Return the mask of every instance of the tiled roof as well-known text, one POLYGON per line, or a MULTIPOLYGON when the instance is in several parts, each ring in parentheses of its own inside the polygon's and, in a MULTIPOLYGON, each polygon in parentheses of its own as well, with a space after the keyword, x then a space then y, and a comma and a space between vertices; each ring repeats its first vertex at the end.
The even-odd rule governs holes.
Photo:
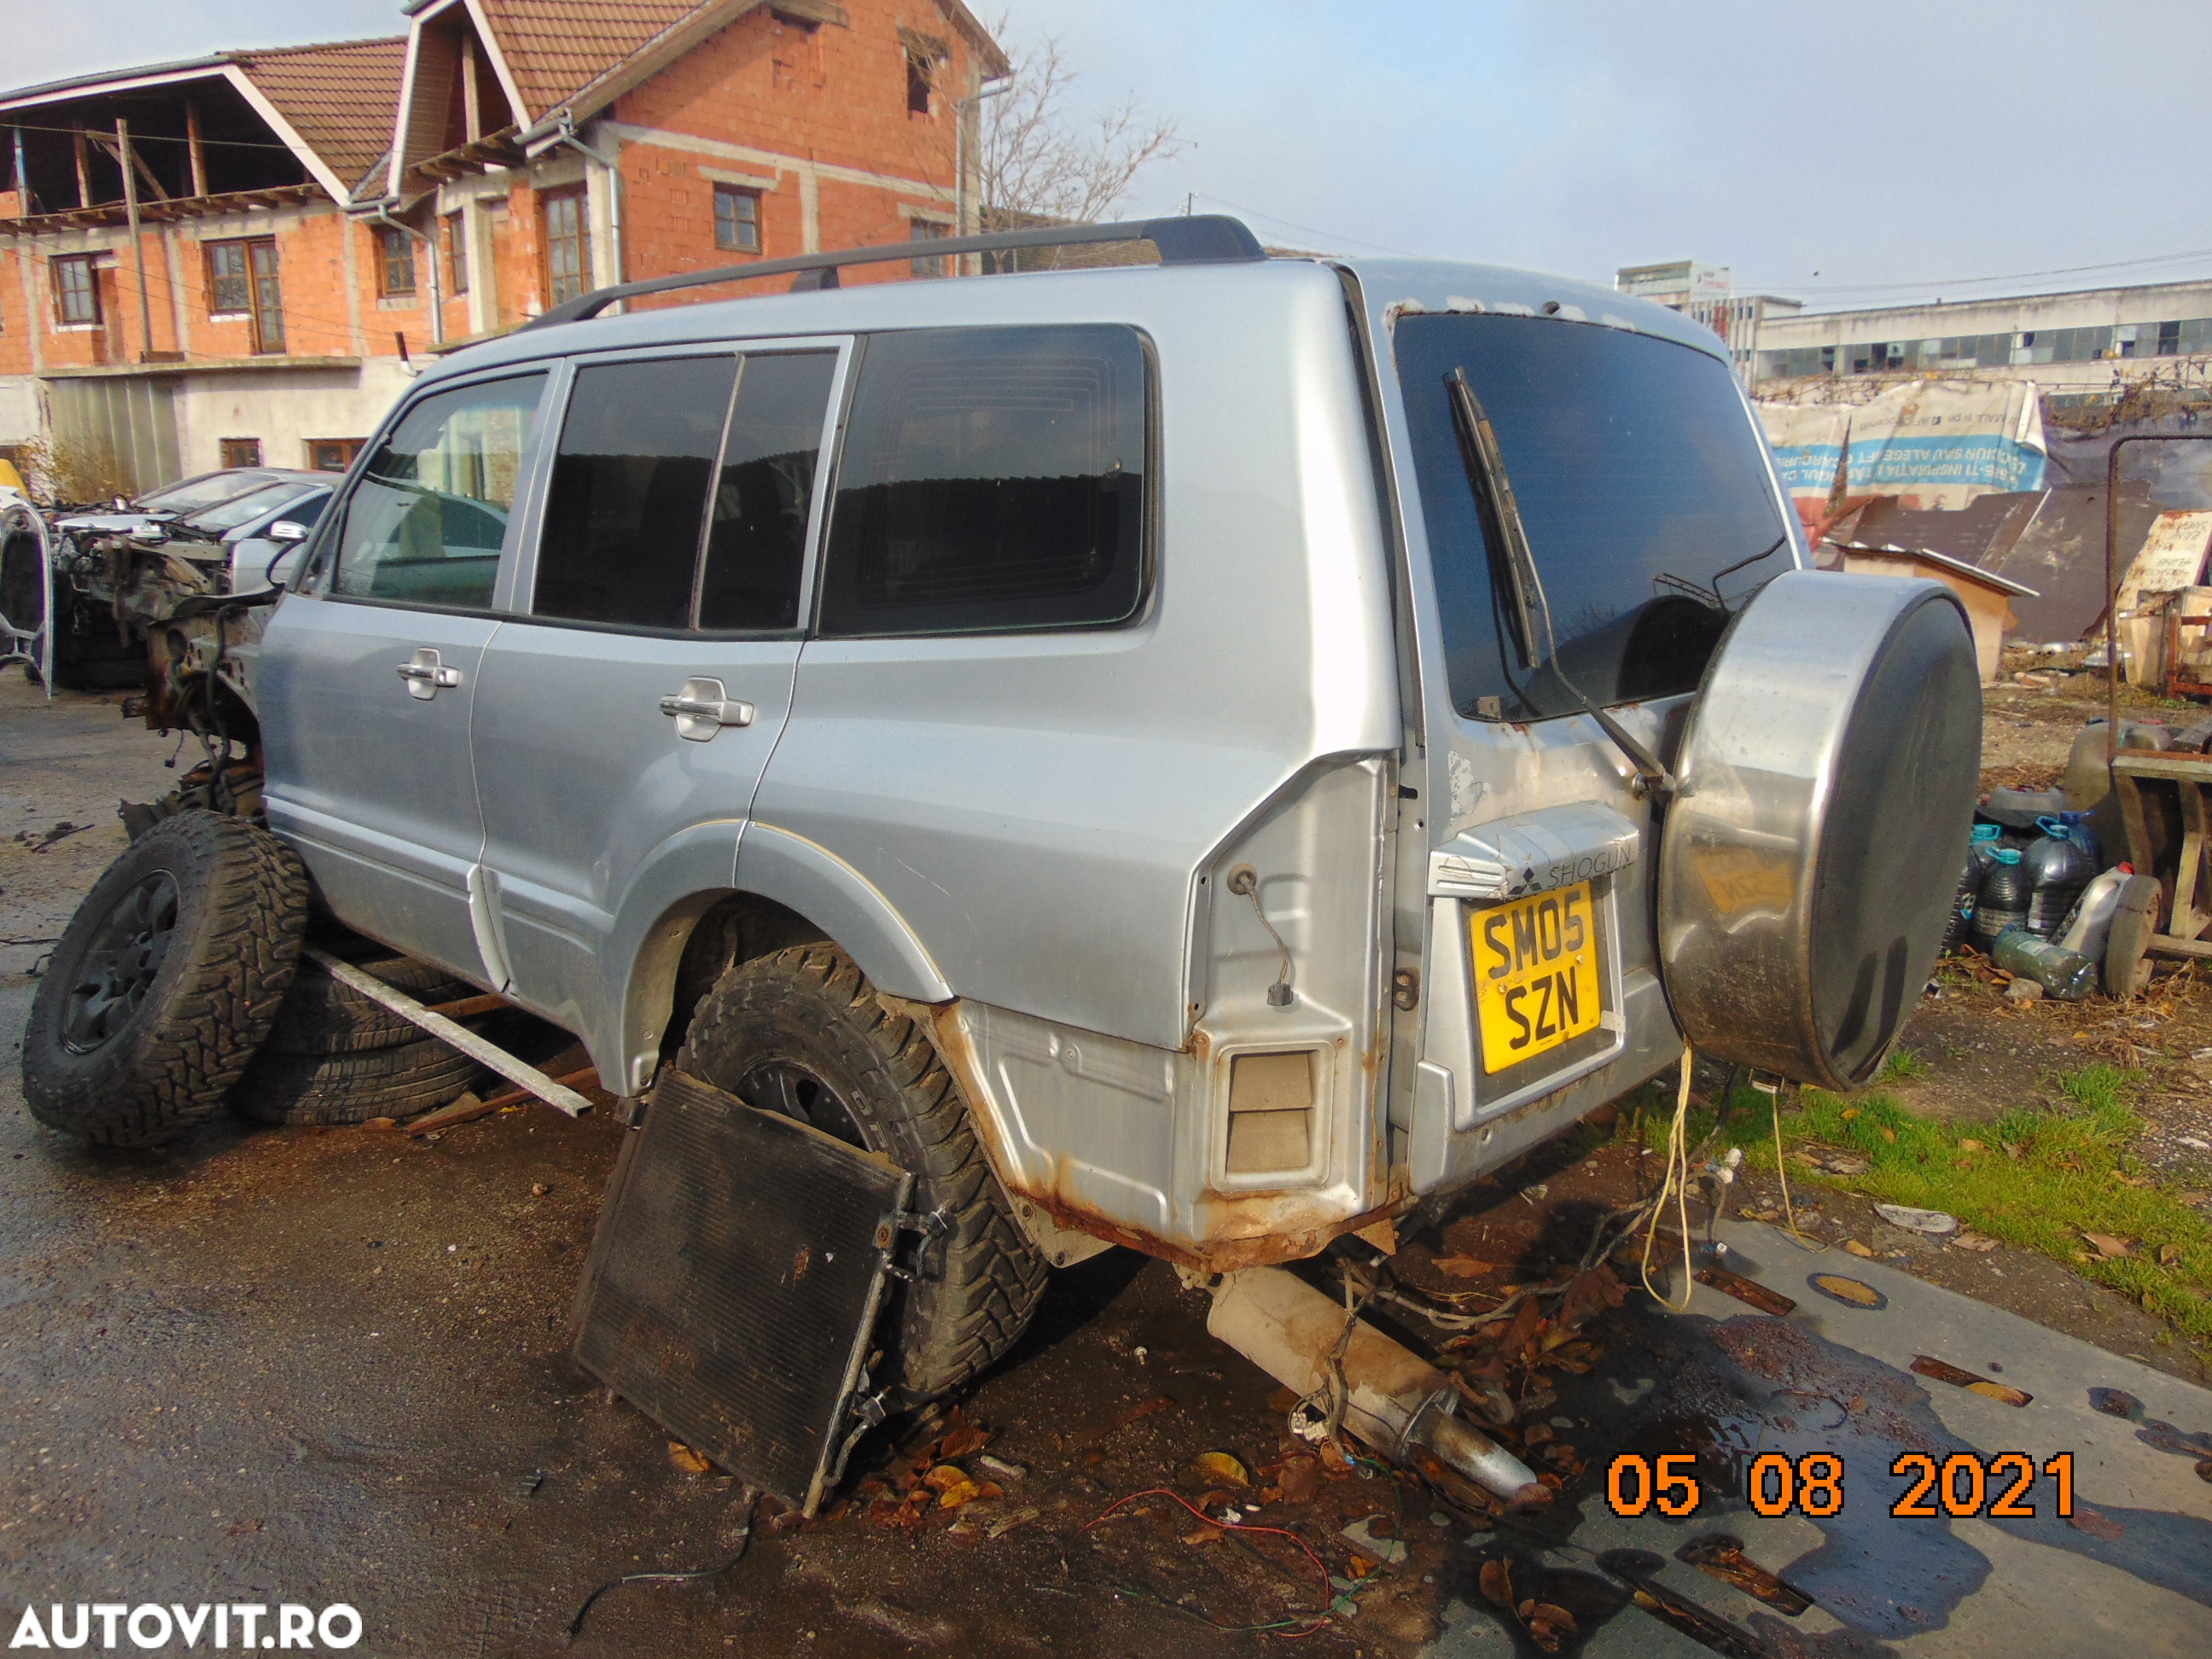
POLYGON ((526 107, 526 119, 535 120, 656 37, 701 9, 699 0, 484 0, 484 14, 526 107))
POLYGON ((387 151, 408 40, 404 37, 222 54, 238 66, 337 177, 349 181, 358 177, 387 151))

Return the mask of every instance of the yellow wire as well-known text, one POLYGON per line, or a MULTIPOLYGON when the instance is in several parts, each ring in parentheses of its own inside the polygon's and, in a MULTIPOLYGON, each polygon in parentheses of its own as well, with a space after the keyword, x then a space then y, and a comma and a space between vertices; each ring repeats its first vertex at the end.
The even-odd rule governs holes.
POLYGON ((1669 1131, 1665 1182, 1651 1212, 1640 1269, 1643 1284, 1649 1293, 1672 1312, 1680 1313, 1689 1306, 1692 1283, 1690 1236, 1686 1208, 1688 1175, 1686 1127, 1693 1058, 1692 1049, 1686 1043, 1680 1063, 1677 1103, 1669 1131), (1652 1284, 1649 1269, 1661 1214, 1669 1187, 1676 1194, 1683 1255, 1683 1292, 1679 1304, 1661 1294, 1652 1284))
POLYGON ((1828 1246, 1826 1243, 1811 1241, 1803 1235, 1796 1219, 1788 1184, 1779 1116, 1779 1088, 1778 1085, 1771 1098, 1778 1175, 1786 1221, 1791 1236, 1800 1243, 1816 1252, 1824 1251, 1828 1246))

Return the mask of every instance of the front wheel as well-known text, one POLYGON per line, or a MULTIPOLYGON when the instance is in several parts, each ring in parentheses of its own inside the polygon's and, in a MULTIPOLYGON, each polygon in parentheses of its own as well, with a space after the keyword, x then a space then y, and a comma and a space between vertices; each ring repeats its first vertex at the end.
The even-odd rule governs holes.
POLYGON ((216 1109, 270 1030, 295 973, 307 921, 308 885, 304 869, 289 847, 240 819, 192 811, 167 819, 130 844, 101 876, 68 925, 33 1000, 21 1054, 26 1101, 33 1116, 49 1127, 98 1145, 145 1147, 174 1137, 216 1109))
POLYGON ((895 1361, 879 1377, 896 1384, 905 1404, 917 1405, 965 1384, 1009 1349, 1026 1326, 1043 1291, 1048 1268, 1013 1222, 1006 1200, 975 1138, 962 1097, 926 1033, 911 1020, 887 1011, 856 964, 833 945, 798 946, 741 964, 725 974, 696 1010, 676 1066, 759 1108, 798 1119, 848 1144, 884 1154, 916 1176, 914 1209, 946 1212, 951 1231, 924 1248, 920 1282, 902 1285, 888 1317, 896 1322, 895 1361))

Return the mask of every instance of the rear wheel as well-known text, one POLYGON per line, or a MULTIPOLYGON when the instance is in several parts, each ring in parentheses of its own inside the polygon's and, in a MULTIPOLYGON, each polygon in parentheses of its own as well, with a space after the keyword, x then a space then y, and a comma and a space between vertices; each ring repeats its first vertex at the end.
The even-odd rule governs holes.
POLYGON ((22 1068, 26 1100, 33 1115, 50 1127, 99 1145, 145 1147, 172 1138, 217 1109, 269 1030, 295 973, 307 918, 307 878, 295 854, 272 836, 238 819, 197 811, 167 819, 128 846, 91 890, 64 932, 35 997, 24 1039, 22 1068))
POLYGON ((960 1387, 1009 1349, 1028 1323, 1045 1286, 1048 1267, 1020 1232, 969 1125, 964 1102, 925 1032, 911 1020, 886 1010, 858 967, 836 946, 815 943, 748 962, 726 973, 696 1010, 676 1066, 758 1108, 795 1118, 848 1144, 885 1154, 917 1177, 914 1208, 946 1212, 951 1231, 922 1249, 921 1281, 902 1285, 889 1317, 896 1322, 895 1360, 884 1372, 910 1407, 960 1387))

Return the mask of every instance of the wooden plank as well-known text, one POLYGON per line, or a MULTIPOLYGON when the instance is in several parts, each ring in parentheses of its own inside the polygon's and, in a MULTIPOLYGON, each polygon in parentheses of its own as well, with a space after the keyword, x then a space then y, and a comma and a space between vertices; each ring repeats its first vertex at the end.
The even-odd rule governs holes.
POLYGON ((2123 750, 2112 763, 2114 770, 2139 776, 2212 781, 2212 756, 2180 754, 2164 751, 2123 750))
MULTIPOLYGON (((507 1089, 491 1096, 464 1103, 458 1102, 410 1120, 404 1127, 407 1133, 419 1134, 477 1120, 532 1097, 520 1089, 507 1089)), ((596 1067, 586 1067, 554 1079, 558 1084, 582 1088, 597 1087, 598 1075, 596 1067)))
POLYGON ((481 994, 428 1006, 428 1012, 456 1019, 504 1009, 514 1006, 507 999, 496 994, 481 994))
POLYGON ((2178 866, 2172 915, 2169 921, 2168 933, 2181 938, 2193 939, 2203 935, 2209 918, 2197 904, 2203 868, 2208 830, 2203 781, 2191 778, 2178 784, 2184 833, 2178 866))
POLYGON ((2181 938, 2172 934, 2154 934, 2148 942, 2148 950, 2151 954, 2185 957, 2212 958, 2212 940, 2181 938))
POLYGON ((508 1079, 524 1091, 573 1116, 580 1116, 592 1109, 588 1099, 466 1029, 380 980, 314 946, 305 948, 303 956, 318 963, 338 980, 386 1006, 508 1079))

